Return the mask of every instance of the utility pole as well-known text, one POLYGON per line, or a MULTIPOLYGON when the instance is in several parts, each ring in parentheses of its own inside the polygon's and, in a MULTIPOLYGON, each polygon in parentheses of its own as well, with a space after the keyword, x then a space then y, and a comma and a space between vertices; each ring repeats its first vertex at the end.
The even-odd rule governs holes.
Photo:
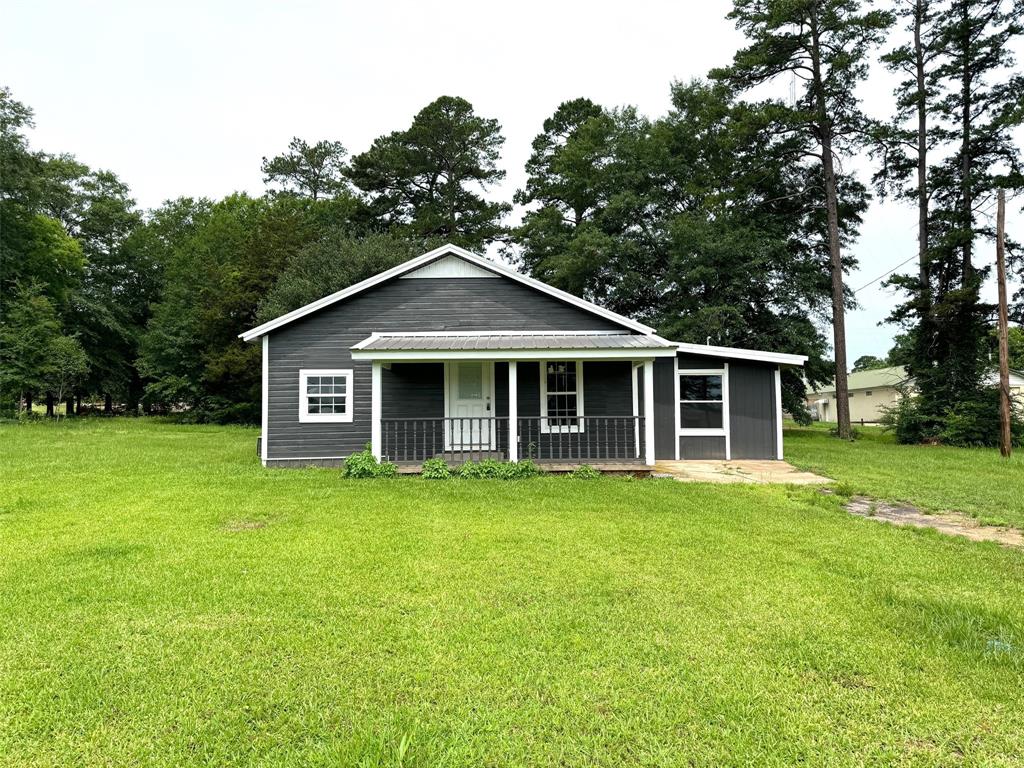
POLYGON ((1009 387, 1008 336, 1008 317, 1004 244, 1005 218, 1005 194, 1003 189, 998 189, 996 250, 998 295, 999 394, 1000 402, 1000 452, 1003 457, 1009 458, 1012 450, 1011 419, 1011 407, 1009 387))

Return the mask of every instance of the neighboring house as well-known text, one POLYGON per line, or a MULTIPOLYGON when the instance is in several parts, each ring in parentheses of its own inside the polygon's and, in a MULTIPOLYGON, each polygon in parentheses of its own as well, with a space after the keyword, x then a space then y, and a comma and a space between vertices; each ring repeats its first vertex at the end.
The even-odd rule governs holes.
POLYGON ((803 365, 804 356, 672 342, 658 336, 652 328, 449 244, 241 334, 246 341, 262 340, 263 364, 261 460, 267 466, 335 465, 369 443, 375 456, 413 465, 436 455, 453 460, 488 457, 569 464, 608 463, 649 466, 657 459, 737 458, 782 458, 780 365, 803 365))
MULTIPOLYGON (((897 403, 904 391, 913 393, 913 383, 904 367, 895 366, 854 372, 848 375, 850 417, 852 422, 876 423, 880 421, 886 409, 897 403)), ((836 395, 833 382, 817 391, 807 393, 806 402, 814 417, 822 421, 836 421, 835 405, 836 395)), ((1010 396, 1024 407, 1024 374, 1011 370, 1010 375, 1010 396)), ((986 375, 986 386, 998 386, 998 372, 991 372, 986 375)))

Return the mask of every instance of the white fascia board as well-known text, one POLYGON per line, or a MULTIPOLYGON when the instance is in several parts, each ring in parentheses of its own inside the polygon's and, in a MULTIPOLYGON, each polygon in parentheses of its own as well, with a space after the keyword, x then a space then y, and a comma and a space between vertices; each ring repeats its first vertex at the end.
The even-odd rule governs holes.
MULTIPOLYGON (((445 331, 419 331, 407 332, 403 331, 385 332, 375 332, 371 335, 376 338, 399 337, 465 337, 502 336, 577 336, 610 335, 620 336, 631 335, 620 331, 598 330, 589 331, 571 330, 564 331, 554 330, 519 330, 469 331, 447 330, 445 331)), ((359 343, 364 344, 367 340, 359 343)))
POLYGON ((749 360, 774 363, 784 365, 802 366, 808 360, 808 356, 747 349, 696 344, 692 343, 677 343, 678 352, 690 354, 741 360, 749 360))
POLYGON ((515 270, 487 259, 457 246, 448 244, 428 252, 347 288, 318 300, 238 335, 245 341, 251 341, 279 327, 365 290, 385 281, 402 275, 420 267, 445 254, 454 254, 478 266, 521 283, 597 315, 604 317, 632 330, 647 334, 654 334, 654 329, 585 300, 522 274, 515 270))
POLYGON ((352 360, 363 360, 429 362, 448 361, 452 360, 535 361, 550 359, 605 360, 645 360, 657 357, 675 357, 675 349, 617 349, 611 350, 589 349, 575 349, 483 350, 363 350, 352 348, 351 353, 352 360))

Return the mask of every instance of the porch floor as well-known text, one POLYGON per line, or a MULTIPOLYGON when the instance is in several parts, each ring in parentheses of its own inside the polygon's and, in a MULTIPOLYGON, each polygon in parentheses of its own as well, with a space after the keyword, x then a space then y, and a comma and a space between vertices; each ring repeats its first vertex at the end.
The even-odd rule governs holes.
MULTIPOLYGON (((562 460, 535 460, 536 464, 544 471, 554 473, 569 473, 582 464, 586 464, 605 474, 627 474, 649 476, 652 468, 641 461, 585 461, 569 462, 562 460)), ((397 462, 398 474, 419 474, 422 469, 422 462, 397 462)), ((462 462, 446 458, 450 466, 456 467, 462 462)), ((495 456, 499 460, 503 460, 503 457, 495 456)))
POLYGON ((668 477, 684 482, 778 484, 813 485, 834 482, 828 478, 811 473, 798 470, 787 462, 775 460, 686 460, 684 461, 658 461, 655 465, 652 473, 654 477, 668 477))

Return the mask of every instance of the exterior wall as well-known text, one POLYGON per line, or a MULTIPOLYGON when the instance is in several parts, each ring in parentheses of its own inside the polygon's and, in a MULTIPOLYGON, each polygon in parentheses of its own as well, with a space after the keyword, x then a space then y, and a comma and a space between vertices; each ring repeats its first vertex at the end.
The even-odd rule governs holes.
MULTIPOLYGON (((732 459, 777 459, 778 419, 776 408, 776 396, 775 365, 743 360, 679 354, 676 362, 679 370, 696 369, 717 369, 728 363, 729 448, 732 459)), ((678 407, 673 377, 666 379, 659 375, 656 362, 655 391, 658 436, 656 443, 658 459, 669 459, 665 435, 676 436, 675 411, 678 407), (673 410, 657 407, 660 402, 671 403, 673 410)), ((682 435, 678 438, 679 459, 726 459, 726 440, 724 436, 704 436, 682 435)), ((673 443, 667 446, 674 451, 673 443)))
MULTIPOLYGON (((851 421, 855 422, 878 423, 883 415, 883 409, 895 405, 901 395, 894 387, 882 386, 869 389, 851 389, 849 401, 851 421)), ((834 391, 808 395, 807 404, 810 409, 816 406, 820 421, 834 421, 836 417, 835 406, 836 399, 834 391), (818 400, 827 401, 819 404, 818 400)))
MULTIPOLYGON (((271 332, 268 343, 268 381, 267 450, 268 464, 278 460, 339 459, 361 449, 371 438, 371 362, 351 360, 350 347, 375 332, 519 330, 625 330, 615 323, 510 280, 487 278, 395 279, 271 332), (350 369, 354 371, 352 423, 299 423, 299 370, 303 368, 350 369)), ((416 402, 430 394, 414 382, 405 382, 416 402)), ((504 387, 507 413, 507 368, 496 371, 496 388, 504 387)), ((528 364, 520 364, 520 387, 528 364)), ((394 386, 399 379, 393 368, 389 378, 394 386)), ((539 410, 521 410, 521 416, 533 415, 539 410)), ((591 400, 585 399, 585 408, 591 414, 591 400)), ((625 397, 630 397, 627 378, 625 397)), ((385 403, 383 415, 390 415, 385 403)), ((629 404, 623 414, 632 412, 629 404)))

